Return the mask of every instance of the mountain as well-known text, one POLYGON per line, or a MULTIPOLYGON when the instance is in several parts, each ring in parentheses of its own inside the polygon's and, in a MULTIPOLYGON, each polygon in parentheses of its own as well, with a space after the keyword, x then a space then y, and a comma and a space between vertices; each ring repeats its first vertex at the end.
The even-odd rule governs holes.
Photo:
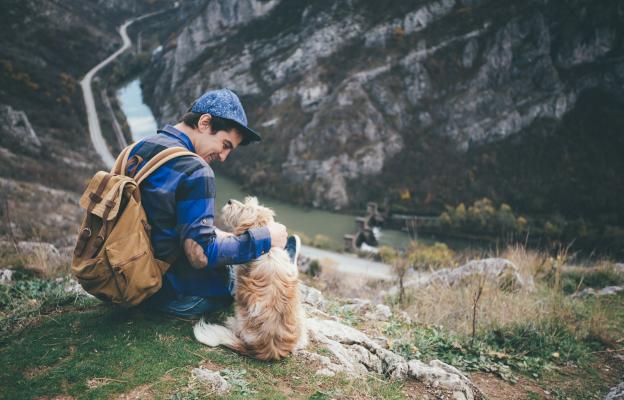
POLYGON ((117 28, 123 21, 131 17, 172 5, 171 1, 138 0, 134 1, 108 0, 19 1, 13 0, 1 0, 0 31, 0 235, 11 234, 21 240, 28 239, 48 240, 61 245, 71 243, 66 238, 78 227, 81 212, 77 205, 78 192, 83 191, 87 181, 102 164, 97 154, 93 150, 88 131, 83 97, 79 82, 86 72, 122 45, 117 28))
POLYGON ((212 0, 171 40, 143 77, 144 95, 160 123, 175 121, 203 90, 228 86, 241 96, 252 127, 263 133, 263 143, 234 153, 221 170, 260 192, 303 204, 333 209, 360 209, 368 200, 385 201, 396 211, 437 213, 447 204, 471 201, 485 195, 496 202, 507 202, 524 213, 554 213, 624 224, 624 213, 618 200, 624 193, 623 118, 624 52, 622 38, 624 7, 616 0, 591 1, 587 0, 549 1, 437 0, 373 2, 364 0, 303 2, 244 0, 228 1, 212 0))

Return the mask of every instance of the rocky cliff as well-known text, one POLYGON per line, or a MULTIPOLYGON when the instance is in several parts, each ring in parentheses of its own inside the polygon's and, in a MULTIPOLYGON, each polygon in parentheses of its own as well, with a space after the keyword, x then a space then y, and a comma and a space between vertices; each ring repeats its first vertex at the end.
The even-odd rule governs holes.
POLYGON ((175 38, 159 58, 153 61, 145 81, 145 94, 160 123, 175 121, 194 98, 207 89, 228 86, 242 97, 252 126, 265 135, 262 145, 237 152, 223 168, 257 190, 283 198, 334 209, 359 207, 367 200, 388 200, 397 209, 433 213, 446 204, 487 196, 530 212, 561 212, 578 216, 622 216, 616 197, 621 196, 624 143, 620 134, 624 121, 617 111, 623 103, 624 64, 622 36, 624 8, 618 1, 528 1, 448 0, 372 2, 354 0, 346 2, 300 2, 244 0, 232 1, 212 0, 175 38))
POLYGON ((2 0, 0 20, 0 236, 11 232, 19 239, 49 240, 65 245, 67 235, 73 234, 80 214, 77 204, 78 192, 83 190, 87 179, 101 166, 101 161, 92 148, 88 133, 83 96, 78 83, 85 73, 121 45, 117 28, 125 19, 164 7, 171 7, 171 1, 133 1, 107 0, 49 2, 2 0))

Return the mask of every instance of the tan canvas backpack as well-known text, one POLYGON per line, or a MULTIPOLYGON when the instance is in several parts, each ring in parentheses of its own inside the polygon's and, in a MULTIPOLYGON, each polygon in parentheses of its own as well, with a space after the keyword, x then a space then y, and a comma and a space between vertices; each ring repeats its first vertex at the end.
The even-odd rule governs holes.
MULTIPOLYGON (((125 172, 129 162, 128 156, 134 144, 123 150, 117 159, 110 173, 103 171, 97 172, 90 182, 80 200, 80 206, 87 211, 80 229, 71 267, 72 273, 86 291, 102 300, 127 307, 137 305, 160 289, 163 277, 173 260, 159 260, 154 257, 150 239, 150 229, 145 212, 142 207, 139 187, 140 183, 159 167, 171 159, 186 155, 197 155, 181 147, 172 147, 161 152, 148 161, 136 176, 126 176, 125 172)), ((141 162, 140 156, 135 156, 135 166, 141 162)))

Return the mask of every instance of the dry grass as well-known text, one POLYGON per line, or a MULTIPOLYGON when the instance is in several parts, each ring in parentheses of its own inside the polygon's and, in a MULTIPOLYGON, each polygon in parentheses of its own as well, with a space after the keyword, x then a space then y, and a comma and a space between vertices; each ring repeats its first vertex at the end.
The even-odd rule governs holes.
MULTIPOLYGON (((472 323, 473 299, 480 285, 477 279, 463 286, 451 288, 445 287, 431 287, 415 290, 408 290, 406 312, 420 322, 429 325, 441 325, 456 332, 467 334, 471 333, 472 323)), ((548 313, 553 304, 553 299, 540 291, 531 293, 527 291, 507 292, 502 290, 494 282, 483 282, 483 288, 477 310, 479 327, 498 325, 505 325, 518 322, 533 321, 548 313)))
POLYGON ((67 252, 59 252, 48 243, 38 242, 32 242, 27 246, 20 245, 18 248, 4 246, 0 251, 0 268, 8 268, 16 270, 24 270, 40 277, 47 278, 54 278, 67 276, 70 272, 71 258, 71 254, 67 252))

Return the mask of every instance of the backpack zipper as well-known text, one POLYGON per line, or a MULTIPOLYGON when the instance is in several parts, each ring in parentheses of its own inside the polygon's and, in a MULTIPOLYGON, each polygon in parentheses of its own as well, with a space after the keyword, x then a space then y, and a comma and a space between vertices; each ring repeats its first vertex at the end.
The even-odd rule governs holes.
POLYGON ((126 260, 122 263, 116 264, 112 266, 114 267, 120 268, 122 267, 133 261, 134 261, 142 257, 147 254, 147 251, 143 251, 145 252, 136 255, 127 260, 126 260))

